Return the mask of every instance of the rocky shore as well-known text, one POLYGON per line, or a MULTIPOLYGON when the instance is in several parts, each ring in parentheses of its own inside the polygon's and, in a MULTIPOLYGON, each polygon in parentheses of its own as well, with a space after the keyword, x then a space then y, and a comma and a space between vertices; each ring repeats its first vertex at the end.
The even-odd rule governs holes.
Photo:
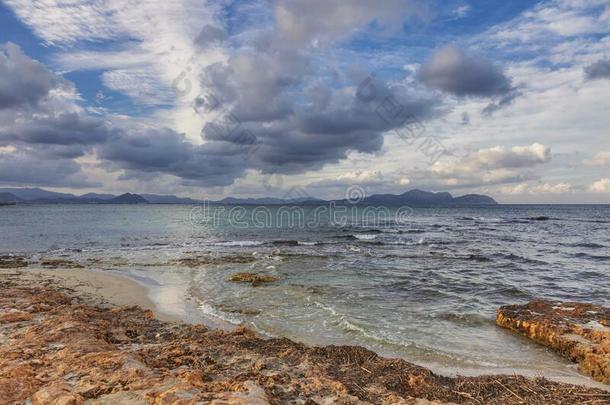
POLYGON ((343 346, 311 347, 284 339, 263 339, 243 327, 230 332, 156 319, 152 311, 135 306, 117 307, 74 285, 68 286, 57 277, 40 272, 33 277, 30 268, 2 270, 0 281, 0 404, 23 404, 26 400, 34 404, 183 404, 207 403, 218 404, 365 404, 369 403, 392 404, 459 403, 484 404, 595 404, 610 403, 610 393, 603 390, 517 376, 444 377, 400 359, 387 359, 361 347, 343 346))
POLYGON ((533 301, 525 305, 514 305, 502 307, 497 312, 497 324, 501 326, 517 332, 533 340, 551 348, 564 357, 577 362, 582 373, 589 375, 598 381, 610 384, 610 309, 590 304, 570 302, 566 303, 545 301, 533 301))

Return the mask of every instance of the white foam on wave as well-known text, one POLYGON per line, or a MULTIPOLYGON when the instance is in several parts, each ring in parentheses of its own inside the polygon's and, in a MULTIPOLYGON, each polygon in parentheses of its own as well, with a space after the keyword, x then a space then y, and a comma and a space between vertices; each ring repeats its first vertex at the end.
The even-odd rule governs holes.
POLYGON ((239 325, 243 322, 239 319, 219 310, 208 304, 203 301, 196 299, 199 305, 198 306, 199 308, 206 316, 219 319, 222 321, 235 325, 239 325))
POLYGON ((245 240, 243 241, 235 241, 217 242, 212 245, 217 246, 226 246, 224 247, 240 246, 244 247, 249 246, 259 246, 263 245, 264 242, 260 241, 253 241, 245 240))
POLYGON ((358 235, 354 235, 357 239, 362 240, 372 240, 376 239, 377 235, 373 234, 356 234, 358 235))

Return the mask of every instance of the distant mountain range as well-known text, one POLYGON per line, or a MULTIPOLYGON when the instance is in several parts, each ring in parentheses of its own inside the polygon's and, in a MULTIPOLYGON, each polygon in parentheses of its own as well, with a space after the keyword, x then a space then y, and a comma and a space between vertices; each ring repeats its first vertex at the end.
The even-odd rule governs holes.
MULTIPOLYGON (((63 193, 58 193, 37 188, 0 188, 0 203, 55 204, 189 204, 200 204, 204 201, 170 195, 140 194, 127 193, 120 195, 90 193, 79 196, 63 193)), ((495 205, 498 203, 492 198, 484 195, 470 194, 454 198, 449 192, 441 192, 437 193, 419 190, 411 190, 401 194, 378 194, 367 197, 358 202, 359 205, 374 206, 459 206, 482 205, 495 205)), ((309 197, 288 199, 272 198, 237 198, 229 197, 212 203, 222 205, 319 205, 333 202, 337 204, 352 204, 353 202, 345 199, 328 201, 309 197)))
POLYGON ((144 204, 150 202, 138 194, 126 193, 118 196, 107 194, 100 194, 90 193, 80 196, 70 194, 53 192, 37 188, 0 188, 0 203, 16 203, 39 204, 144 204))
MULTIPOLYGON (((414 189, 398 195, 390 194, 377 194, 366 197, 359 203, 360 205, 377 206, 413 206, 417 207, 434 206, 452 206, 475 205, 497 205, 497 202, 492 198, 488 196, 475 194, 470 194, 458 197, 453 197, 449 192, 438 192, 436 193, 414 189)), ((335 203, 350 203, 346 200, 339 200, 335 203)))

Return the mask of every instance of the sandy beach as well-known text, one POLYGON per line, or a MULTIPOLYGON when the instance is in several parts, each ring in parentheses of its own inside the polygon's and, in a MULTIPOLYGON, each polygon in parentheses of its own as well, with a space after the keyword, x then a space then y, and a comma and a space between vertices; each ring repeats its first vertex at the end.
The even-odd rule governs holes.
POLYGON ((85 302, 90 305, 106 308, 121 306, 138 306, 143 309, 154 311, 157 319, 174 323, 180 321, 177 317, 160 311, 149 297, 149 292, 147 288, 129 278, 100 271, 82 268, 59 269, 28 268, 27 271, 19 271, 15 273, 15 269, 0 269, 0 276, 7 277, 17 274, 22 282, 38 287, 52 286, 60 291, 77 296, 85 302))
POLYGON ((242 326, 229 333, 199 325, 187 325, 172 317, 158 312, 143 286, 121 276, 83 269, 19 269, 0 269, 0 338, 2 342, 0 374, 0 403, 21 403, 28 399, 34 404, 111 404, 184 404, 205 403, 228 404, 336 403, 351 404, 380 403, 394 404, 431 403, 582 403, 601 404, 610 402, 610 393, 604 390, 517 376, 444 377, 403 360, 383 358, 368 350, 353 346, 310 347, 284 339, 262 339, 242 326))

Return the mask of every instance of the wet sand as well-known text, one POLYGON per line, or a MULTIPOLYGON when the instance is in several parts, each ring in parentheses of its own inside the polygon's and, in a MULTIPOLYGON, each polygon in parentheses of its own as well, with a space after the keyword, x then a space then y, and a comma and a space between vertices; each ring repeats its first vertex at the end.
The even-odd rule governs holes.
POLYGON ((90 305, 108 308, 120 306, 138 306, 143 309, 154 311, 155 315, 159 320, 171 322, 180 322, 180 319, 173 315, 160 311, 150 298, 148 289, 134 280, 121 276, 102 271, 82 268, 58 269, 27 268, 27 270, 19 269, 0 269, 0 278, 4 278, 12 274, 19 274, 19 279, 34 286, 53 286, 59 290, 78 296, 90 305))

